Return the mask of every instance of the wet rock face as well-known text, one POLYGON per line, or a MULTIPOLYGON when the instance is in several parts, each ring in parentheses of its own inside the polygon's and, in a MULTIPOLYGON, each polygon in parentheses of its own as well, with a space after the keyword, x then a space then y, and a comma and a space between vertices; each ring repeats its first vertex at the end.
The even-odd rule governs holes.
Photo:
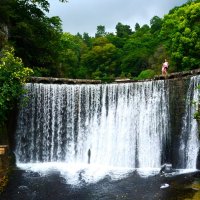
POLYGON ((196 166, 199 171, 200 169, 200 151, 199 149, 197 160, 197 166, 196 166))
POLYGON ((165 163, 165 164, 161 166, 160 173, 160 174, 171 173, 173 172, 172 165, 171 163, 165 163))
POLYGON ((189 85, 189 79, 172 79, 168 81, 169 87, 169 105, 170 119, 171 141, 171 145, 170 152, 171 158, 173 161, 173 166, 179 167, 180 165, 179 160, 177 160, 179 152, 180 142, 180 136, 183 124, 182 123, 182 119, 184 115, 185 111, 185 107, 187 90, 189 85))

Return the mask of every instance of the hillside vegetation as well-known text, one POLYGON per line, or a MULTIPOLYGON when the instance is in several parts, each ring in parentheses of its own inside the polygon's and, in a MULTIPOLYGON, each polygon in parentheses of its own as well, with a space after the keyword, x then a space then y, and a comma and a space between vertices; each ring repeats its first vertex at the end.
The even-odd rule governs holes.
POLYGON ((117 77, 125 77, 132 78, 140 76, 141 71, 143 78, 161 73, 161 65, 166 57, 170 64, 170 72, 186 70, 198 68, 200 64, 200 4, 199 0, 189 1, 182 6, 173 8, 169 13, 162 18, 155 16, 150 20, 150 26, 146 25, 140 26, 137 22, 134 28, 119 22, 116 26, 116 33, 107 33, 104 25, 98 25, 95 37, 91 37, 88 33, 74 35, 62 32, 62 24, 59 17, 47 17, 45 13, 48 11, 49 5, 48 1, 44 0, 38 0, 34 1, 28 0, 1 0, 0 9, 0 23, 3 28, 0 35, 1 49, 6 43, 14 47, 16 56, 20 57, 25 65, 33 69, 36 76, 47 76, 73 78, 102 79, 108 80, 117 77), (3 31, 6 27, 9 33, 7 40, 3 31))

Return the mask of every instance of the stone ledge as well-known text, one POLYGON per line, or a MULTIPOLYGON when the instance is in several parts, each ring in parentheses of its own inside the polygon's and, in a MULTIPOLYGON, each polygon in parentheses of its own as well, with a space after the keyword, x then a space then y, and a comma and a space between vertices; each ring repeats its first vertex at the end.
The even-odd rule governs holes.
MULTIPOLYGON (((41 83, 60 84, 101 84, 102 82, 101 80, 79 79, 72 79, 62 78, 44 77, 30 77, 28 81, 26 82, 35 83, 41 83)), ((200 68, 195 70, 185 71, 181 72, 169 73, 166 77, 162 75, 156 75, 154 78, 150 79, 137 80, 125 79, 127 78, 123 79, 118 78, 112 83, 125 83, 136 82, 140 82, 156 80, 175 79, 180 79, 182 78, 200 74, 200 68)))
POLYGON ((100 84, 101 82, 101 80, 97 80, 83 79, 73 79, 61 78, 45 77, 30 77, 28 81, 28 82, 35 83, 44 83, 61 84, 100 84))
POLYGON ((154 79, 155 80, 169 79, 173 79, 186 77, 200 74, 200 69, 196 69, 194 70, 179 72, 172 73, 167 75, 166 77, 162 75, 155 76, 154 79))

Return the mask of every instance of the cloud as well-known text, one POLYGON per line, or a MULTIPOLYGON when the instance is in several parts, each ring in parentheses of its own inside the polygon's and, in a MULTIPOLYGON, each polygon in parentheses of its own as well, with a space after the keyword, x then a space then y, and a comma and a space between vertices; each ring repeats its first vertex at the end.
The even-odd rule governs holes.
POLYGON ((65 32, 69 32, 73 34, 86 32, 93 36, 96 32, 97 25, 104 25, 107 32, 115 32, 115 28, 118 22, 120 22, 123 24, 130 25, 134 31, 135 24, 139 23, 140 25, 149 24, 150 20, 155 16, 163 17, 163 15, 168 13, 173 7, 181 5, 188 0, 179 0, 175 1, 169 0, 115 0, 69 0, 69 2, 64 4, 59 2, 58 0, 49 0, 50 6, 50 16, 58 16, 61 18, 63 25, 63 29, 65 32))

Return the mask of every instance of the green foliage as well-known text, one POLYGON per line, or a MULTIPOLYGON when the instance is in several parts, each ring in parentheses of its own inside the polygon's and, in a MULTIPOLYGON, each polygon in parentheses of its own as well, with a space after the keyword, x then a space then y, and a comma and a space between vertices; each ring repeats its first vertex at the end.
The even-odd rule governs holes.
MULTIPOLYGON (((163 63, 165 59, 170 60, 167 54, 166 48, 162 45, 158 46, 157 46, 153 54, 153 55, 150 56, 148 61, 150 65, 152 70, 154 70, 154 71, 158 76, 161 72, 162 64, 163 63)), ((170 66, 168 70, 170 72, 176 71, 176 69, 175 69, 173 64, 170 61, 170 66)))
POLYGON ((103 37, 97 37, 99 38, 95 38, 93 42, 93 46, 91 50, 87 51, 82 55, 81 60, 81 66, 88 69, 89 77, 97 79, 98 76, 101 80, 101 78, 111 76, 117 73, 118 65, 118 61, 119 53, 117 48, 105 38, 103 37))
POLYGON ((154 16, 150 21, 151 29, 151 33, 154 33, 159 32, 162 27, 162 19, 157 16, 154 16))
MULTIPOLYGON (((116 33, 106 33, 104 24, 97 26, 97 32, 94 38, 87 33, 73 35, 69 33, 63 33, 61 21, 59 17, 47 17, 45 12, 49 10, 49 4, 48 0, 1 0, 0 9, 0 49, 6 42, 5 35, 2 30, 2 26, 9 27, 9 34, 8 43, 13 45, 17 56, 21 58, 24 64, 32 68, 35 76, 51 76, 56 77, 79 78, 111 80, 117 77, 137 77, 140 73, 149 69, 153 70, 157 74, 161 74, 161 66, 166 57, 170 64, 169 71, 170 72, 199 68, 200 60, 199 56, 200 52, 200 5, 199 0, 191 0, 182 6, 173 8, 163 19, 155 15, 150 21, 150 26, 146 25, 140 26, 137 22, 135 25, 135 31, 128 25, 120 23, 116 24, 116 33)), ((61 0, 62 3, 67 1, 61 0)))
POLYGON ((9 17, 12 12, 11 6, 12 0, 1 0, 0 3, 1 1, 0 6, 0 24, 3 23, 8 23, 9 19, 9 17))
POLYGON ((153 35, 150 31, 149 27, 145 25, 139 29, 132 35, 130 37, 126 42, 123 48, 123 55, 122 59, 121 70, 126 73, 131 73, 132 76, 137 76, 141 73, 140 72, 148 68, 150 68, 149 62, 149 58, 154 52, 158 44, 158 42, 157 38, 153 37, 153 35))
POLYGON ((139 74, 138 78, 141 79, 150 79, 154 77, 155 75, 155 74, 154 70, 150 69, 148 69, 143 71, 139 74))
POLYGON ((106 34, 105 30, 105 26, 100 25, 98 26, 97 27, 97 31, 95 35, 95 37, 104 37, 106 34))
POLYGON ((116 30, 117 36, 122 38, 126 38, 133 33, 132 32, 132 31, 129 25, 123 25, 123 24, 119 22, 116 26, 116 30))
MULTIPOLYGON (((16 0, 20 3, 30 4, 34 5, 39 6, 47 12, 49 11, 49 7, 50 5, 48 1, 49 0, 16 0)), ((61 2, 69 2, 66 0, 58 0, 61 2)))
POLYGON ((83 35, 83 42, 88 46, 86 47, 91 47, 92 45, 92 41, 90 36, 89 35, 89 34, 84 32, 83 35))
POLYGON ((200 119, 200 112, 198 111, 197 110, 194 114, 194 120, 195 118, 198 122, 200 119))
POLYGON ((0 124, 4 123, 6 119, 8 112, 12 108, 16 101, 24 91, 23 92, 22 86, 26 81, 28 76, 32 75, 32 70, 23 66, 22 60, 20 58, 14 57, 14 52, 13 48, 9 48, 11 49, 5 49, 1 51, 0 64, 0 124))
POLYGON ((141 28, 140 27, 139 23, 136 23, 135 26, 135 31, 137 31, 141 28))
POLYGON ((10 2, 10 10, 13 10, 8 15, 9 38, 9 42, 14 46, 16 55, 21 58, 24 64, 34 69, 36 67, 43 68, 47 68, 51 76, 57 76, 55 66, 57 66, 59 62, 60 40, 62 34, 61 21, 59 17, 47 17, 42 9, 46 10, 48 6, 48 1, 37 0, 33 1, 27 0, 14 0, 10 2))
POLYGON ((33 76, 38 77, 49 77, 51 73, 50 72, 48 69, 40 67, 35 67, 33 71, 33 76))
MULTIPOLYGON (((59 76, 63 77, 74 78, 79 78, 80 73, 79 72, 81 55, 85 53, 88 49, 87 44, 84 43, 83 39, 79 36, 73 36, 72 34, 68 33, 63 33, 61 37, 60 44, 59 54, 60 54, 58 59, 59 59, 60 62, 58 68, 57 66, 57 70, 59 74, 59 76)), ((89 45, 89 37, 87 41, 89 45)))
POLYGON ((170 14, 164 17, 163 24, 161 32, 161 36, 164 41, 165 39, 165 44, 169 54, 171 55, 172 63, 173 61, 179 71, 187 69, 194 69, 200 66, 200 61, 199 55, 200 51, 200 36, 199 38, 200 32, 200 3, 196 2, 190 2, 179 8, 174 9, 170 14))

